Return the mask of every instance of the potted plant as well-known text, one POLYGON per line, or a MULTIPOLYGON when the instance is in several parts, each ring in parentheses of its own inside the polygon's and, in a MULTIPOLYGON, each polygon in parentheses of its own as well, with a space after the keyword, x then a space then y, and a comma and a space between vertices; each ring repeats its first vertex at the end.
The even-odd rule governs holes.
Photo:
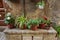
POLYGON ((49 29, 51 25, 51 21, 46 17, 42 17, 44 18, 40 18, 39 21, 40 21, 39 28, 44 29, 49 29))
POLYGON ((46 22, 45 21, 46 27, 44 28, 48 29, 52 26, 52 22, 45 16, 43 17, 46 22))
POLYGON ((17 18, 18 27, 21 29, 26 29, 26 18, 23 16, 21 16, 17 18))
POLYGON ((31 19, 27 20, 26 26, 27 24, 27 29, 30 29, 31 27, 32 20, 31 19))
POLYGON ((45 25, 46 23, 45 29, 49 30, 48 29, 51 27, 51 21, 50 20, 46 20, 46 21, 45 25))
POLYGON ((5 17, 5 22, 7 25, 9 29, 10 27, 10 29, 14 28, 15 19, 14 18, 11 14, 12 13, 7 13, 5 17))
POLYGON ((45 22, 47 21, 42 18, 40 18, 39 21, 40 21, 38 29, 39 28, 44 29, 46 25, 45 22))
POLYGON ((39 21, 36 19, 30 19, 27 24, 28 26, 27 27, 32 30, 37 30, 38 29, 39 21))
POLYGON ((39 2, 35 5, 40 9, 44 9, 45 3, 43 0, 39 2))

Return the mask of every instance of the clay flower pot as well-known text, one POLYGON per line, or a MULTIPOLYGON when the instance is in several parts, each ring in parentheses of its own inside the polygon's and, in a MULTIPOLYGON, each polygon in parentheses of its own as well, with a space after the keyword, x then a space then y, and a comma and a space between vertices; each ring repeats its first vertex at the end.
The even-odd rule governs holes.
POLYGON ((13 29, 14 27, 14 25, 12 24, 8 24, 8 26, 7 24, 8 28, 13 29))
POLYGON ((37 27, 39 26, 35 25, 32 25, 31 28, 31 30, 37 30, 38 28, 37 27))
POLYGON ((46 25, 47 24, 39 24, 39 28, 44 29, 46 25))
POLYGON ((26 25, 24 24, 21 28, 19 23, 18 28, 22 29, 26 29, 26 25))
POLYGON ((45 29, 49 30, 50 28, 50 27, 54 26, 52 25, 52 21, 50 24, 46 25, 45 29))
POLYGON ((49 25, 46 25, 44 29, 49 30, 51 26, 51 24, 47 24, 49 25))
POLYGON ((23 28, 24 29, 26 29, 26 25, 24 23, 23 28))

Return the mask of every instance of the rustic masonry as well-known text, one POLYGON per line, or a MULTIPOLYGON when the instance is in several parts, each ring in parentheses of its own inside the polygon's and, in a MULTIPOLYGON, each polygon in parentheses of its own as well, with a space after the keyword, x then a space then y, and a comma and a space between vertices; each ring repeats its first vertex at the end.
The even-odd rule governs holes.
POLYGON ((48 0, 49 6, 48 17, 57 24, 60 25, 60 0, 48 0))
MULTIPOLYGON (((47 0, 48 5, 49 6, 47 10, 47 14, 46 14, 51 20, 54 21, 56 24, 60 24, 60 0, 47 0)), ((38 16, 38 17, 44 15, 44 11, 38 9, 35 9, 35 6, 34 3, 31 3, 29 0, 25 0, 26 5, 24 6, 27 7, 25 9, 26 10, 26 15, 27 15, 27 17, 29 17, 31 18, 35 16, 38 16), (33 12, 32 12, 33 11, 33 12), (41 14, 41 15, 40 15, 41 14), (31 16, 32 15, 32 16, 31 16)), ((8 1, 8 5, 12 4, 12 8, 13 8, 13 10, 12 13, 15 13, 16 12, 16 13, 23 13, 23 10, 20 10, 19 6, 17 4, 14 4, 8 1), (15 10, 15 8, 18 9, 17 11, 15 10), (15 8, 14 7, 15 6, 15 8), (18 8, 17 7, 18 6, 18 8), (17 5, 17 6, 16 6, 17 5), (19 10, 19 11, 18 10, 19 10)), ((24 9, 22 8, 23 5, 22 5, 22 0, 20 1, 20 4, 21 6, 20 7, 21 7, 21 9, 24 9)), ((46 7, 47 8, 47 7, 46 7)), ((18 14, 17 14, 18 15, 18 14)))
MULTIPOLYGON (((55 23, 60 25, 60 0, 47 0, 49 5, 48 12, 47 15, 51 20, 54 21, 55 23)), ((41 10, 38 9, 37 10, 33 9, 33 7, 36 8, 33 6, 33 3, 30 3, 29 0, 26 0, 26 7, 27 7, 26 10, 27 12, 26 13, 27 13, 27 17, 32 14, 33 15, 33 14, 37 16, 41 16, 41 15, 44 15, 44 12, 41 10), (29 4, 32 4, 33 7, 31 9, 27 10, 27 8, 29 8, 30 5, 29 4), (31 9, 33 9, 31 12, 31 9), (35 10, 35 13, 34 13, 34 10, 35 10), (37 11, 39 12, 37 13, 37 11), (30 10, 30 12, 29 11, 30 10), (28 14, 30 14, 28 15, 28 14), (40 14, 42 14, 40 15, 40 14), (28 3, 28 4, 27 3, 28 3), (32 11, 33 11, 33 12, 32 11)), ((1 5, 0 5, 0 21, 1 23, 0 23, 0 26, 2 25, 3 26, 7 25, 4 23, 4 17, 6 13, 4 11, 7 7, 5 8, 5 0, 2 0, 0 2, 1 5), (3 11, 1 11, 1 8, 3 11), (3 17, 2 17, 3 16, 3 17)), ((21 11, 21 13, 24 13, 22 12, 23 10, 19 10, 19 11, 17 11, 17 13, 20 13, 20 11, 21 11)), ((15 4, 14 5, 11 3, 13 6, 12 8, 15 9, 15 8, 13 8, 15 4)), ((16 9, 20 9, 19 5, 18 8, 16 8, 16 9)), ((21 6, 24 6, 22 5, 22 2, 20 3, 21 4, 21 6)), ((14 11, 15 14, 16 10, 15 11, 13 10, 12 12, 14 11)), ((10 2, 8 2, 8 5, 10 2)), ((32 16, 29 17, 31 18, 32 16)), ((15 7, 17 7, 16 5, 15 7)), ((21 0, 22 1, 22 0, 21 0)), ((18 15, 18 14, 17 14, 18 15)))
POLYGON ((25 29, 27 30, 14 29, 6 29, 4 32, 6 36, 7 40, 57 40, 55 39, 56 37, 57 32, 51 27, 49 30, 39 29, 35 31, 29 30, 25 29))
MULTIPOLYGON (((6 29, 4 32, 6 35, 7 40, 55 40, 55 37, 57 33, 52 27, 49 30, 39 29, 35 31, 32 31, 32 30, 20 30, 20 29, 6 29)), ((48 13, 47 13, 47 15, 50 18, 55 21, 54 22, 57 22, 57 19, 56 19, 58 17, 58 21, 60 17, 60 15, 59 16, 57 15, 57 12, 58 12, 58 15, 60 11, 59 11, 59 6, 58 6, 60 1, 59 0, 48 0, 49 7, 47 5, 48 9, 47 10, 48 13), (59 1, 59 2, 58 1, 59 1), (58 5, 57 5, 58 4, 58 5), (56 16, 55 15, 56 15, 56 16)), ((25 6, 26 6, 26 14, 27 14, 27 17, 33 18, 32 17, 37 16, 40 17, 41 15, 44 15, 44 11, 42 10, 37 9, 35 10, 35 8, 34 7, 36 6, 33 3, 30 3, 30 1, 29 0, 26 0, 26 5, 25 6), (33 6, 31 7, 31 6, 33 6), (32 8, 34 8, 32 9, 32 8), (42 14, 40 15, 40 14, 42 14), (28 4, 27 4, 28 3, 28 4), (33 12, 32 11, 33 11, 33 12)), ((20 10, 20 7, 24 5, 22 5, 22 2, 20 4, 17 5, 17 4, 13 4, 13 3, 8 2, 8 5, 9 3, 12 5, 13 11, 10 12, 14 13, 14 15, 18 15, 18 14, 15 14, 15 13, 20 13, 20 12, 23 13, 23 10, 20 10), (17 8, 15 9, 15 8, 17 8), (16 10, 17 9, 17 11, 16 10), (21 5, 20 4, 21 4, 21 5), (18 5, 19 5, 19 6, 18 5), (18 6, 18 7, 17 7, 18 6), (13 7, 14 7, 14 8, 13 7)), ((22 1, 22 0, 21 1, 22 1)), ((22 8, 21 8, 22 9, 22 8)))
MULTIPOLYGON (((60 0, 48 0, 48 4, 49 4, 49 9, 48 9, 48 13, 47 14, 48 17, 50 18, 51 20, 54 21, 55 23, 60 24, 60 0)), ((2 13, 0 13, 3 16, 3 18, 0 17, 0 22, 1 22, 0 25, 6 25, 4 24, 4 20, 2 22, 1 19, 4 19, 5 12, 2 13)), ((5 0, 3 2, 0 1, 1 3, 0 3, 1 5, 0 6, 2 6, 3 5, 4 6, 5 4, 4 5, 2 4, 1 3, 5 3, 5 0)), ((28 17, 31 14, 27 12, 29 15, 26 16, 28 17)), ((41 11, 41 14, 43 14, 44 12, 41 11)), ((37 16, 40 15, 40 13, 37 14, 37 16)), ((38 8, 37 11, 40 11, 38 8)), ((26 8, 26 11, 27 11, 27 8, 26 8)), ((28 6, 28 4, 26 4, 28 6)), ((9 2, 9 3, 11 3, 9 2)), ((24 13, 22 12, 22 13, 24 13)), ((22 3, 21 4, 22 4, 22 3)), ((22 6, 22 5, 21 5, 22 6)), ((33 6, 34 7, 34 6, 33 6)), ((1 8, 1 7, 0 7, 1 8)), ((14 8, 13 8, 14 9, 14 8)), ((4 9, 3 9, 4 10, 4 9)), ((21 10, 22 11, 22 10, 21 10)), ((31 13, 32 14, 32 13, 31 13)), ((34 13, 33 14, 34 14, 34 13)))

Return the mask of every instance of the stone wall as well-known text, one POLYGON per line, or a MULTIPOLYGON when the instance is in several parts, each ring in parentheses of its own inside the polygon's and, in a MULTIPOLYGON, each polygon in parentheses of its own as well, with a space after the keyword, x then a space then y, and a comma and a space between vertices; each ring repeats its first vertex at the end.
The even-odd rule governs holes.
MULTIPOLYGON (((60 0, 47 0, 49 5, 49 7, 47 11, 48 11, 47 15, 49 17, 49 19, 51 19, 53 22, 55 22, 55 23, 60 24, 60 4, 59 4, 60 3, 60 0)), ((46 14, 44 14, 44 11, 39 9, 36 9, 35 4, 29 0, 25 0, 26 5, 25 5, 26 15, 27 18, 37 18, 37 17, 40 17, 46 14)), ((19 12, 20 12, 20 13, 17 13, 19 15, 20 13, 23 13, 23 11, 20 11, 23 10, 23 8, 21 10, 20 9, 17 9, 17 10, 20 10, 19 12)), ((16 7, 14 6, 14 7, 11 7, 15 9, 19 7, 16 7), (14 7, 15 7, 15 8, 14 7)), ((15 15, 16 10, 15 11, 13 10, 14 13, 15 15)), ((23 5, 20 6, 20 7, 23 7, 23 5)), ((8 5, 10 4, 8 3, 8 5)), ((20 3, 20 4, 22 4, 20 3)), ((22 1, 22 0, 21 0, 22 1)), ((15 4, 16 5, 16 4, 15 4)))
POLYGON ((49 13, 48 11, 49 15, 49 16, 53 22, 54 21, 56 24, 60 24, 60 0, 48 0, 49 6, 49 13))
POLYGON ((13 29, 5 29, 4 31, 6 38, 6 40, 56 40, 56 34, 57 32, 51 27, 48 31, 44 29, 39 29, 35 31, 29 30, 25 30, 13 29))

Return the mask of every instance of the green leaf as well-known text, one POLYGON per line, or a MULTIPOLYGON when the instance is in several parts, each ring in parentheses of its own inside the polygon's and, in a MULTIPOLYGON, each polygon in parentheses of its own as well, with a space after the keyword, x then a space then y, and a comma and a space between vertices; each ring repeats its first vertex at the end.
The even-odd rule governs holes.
POLYGON ((58 34, 59 36, 60 34, 60 26, 59 25, 55 25, 54 28, 57 32, 58 34))
POLYGON ((38 2, 36 6, 40 5, 41 6, 45 6, 45 2, 43 1, 39 1, 41 2, 38 2))
POLYGON ((17 23, 21 24, 21 27, 25 24, 27 19, 23 16, 21 16, 16 19, 17 21, 17 23))
POLYGON ((30 29, 32 27, 30 25, 26 28, 30 29))

